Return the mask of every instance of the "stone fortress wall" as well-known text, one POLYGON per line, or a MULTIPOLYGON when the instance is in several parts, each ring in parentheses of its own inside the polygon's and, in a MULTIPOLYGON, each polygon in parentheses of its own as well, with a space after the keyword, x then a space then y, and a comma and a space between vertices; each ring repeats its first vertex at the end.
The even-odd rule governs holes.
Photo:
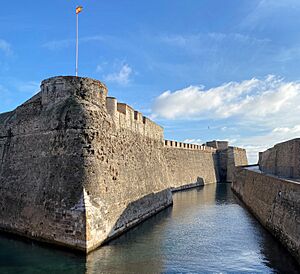
POLYGON ((259 156, 259 163, 260 169, 264 172, 273 174, 282 177, 292 178, 296 179, 300 179, 300 138, 290 140, 276 145, 272 148, 260 153, 259 156))
POLYGON ((299 158, 299 149, 300 139, 296 139, 278 144, 272 148, 264 152, 260 153, 259 166, 238 167, 235 178, 232 185, 234 191, 257 218, 265 228, 269 230, 291 253, 297 260, 300 264, 300 186, 298 172, 300 167, 299 158))
POLYGON ((123 129, 129 130, 135 133, 158 141, 162 145, 160 148, 166 164, 168 172, 168 180, 165 181, 165 186, 173 190, 178 190, 210 183, 214 183, 219 180, 218 176, 215 170, 214 154, 217 150, 209 146, 184 143, 170 140, 164 140, 163 128, 152 121, 125 103, 119 103, 115 97, 106 97, 106 107, 108 113, 114 122, 118 130, 123 129), (182 149, 185 149, 189 151, 183 151, 182 149))
POLYGON ((216 158, 219 181, 226 182, 232 182, 234 179, 236 168, 236 166, 243 166, 248 164, 247 156, 246 154, 246 150, 238 147, 229 146, 229 143, 226 141, 217 141, 206 142, 206 146, 215 149, 216 153, 216 158))
POLYGON ((204 145, 193 144, 181 142, 176 141, 172 140, 165 140, 165 147, 169 147, 185 149, 200 150, 211 152, 216 152, 217 150, 210 146, 204 145))
POLYGON ((217 150, 209 147, 178 143, 164 140, 162 128, 127 105, 118 102, 115 98, 107 97, 107 89, 101 82, 87 78, 65 77, 53 77, 42 82, 41 91, 14 111, 0 115, 0 205, 0 229, 39 240, 66 246, 88 252, 159 211, 172 204, 172 191, 219 181, 217 150))
POLYGON ((170 186, 173 191, 185 189, 190 187, 203 185, 220 181, 218 169, 219 169, 216 156, 217 150, 211 147, 204 145, 191 144, 170 140, 165 140, 164 145, 163 154, 165 158, 169 172, 169 181, 173 183, 170 186))
POLYGON ((246 150, 238 147, 235 147, 229 146, 227 150, 227 170, 226 174, 227 174, 226 178, 226 182, 233 182, 233 181, 235 177, 236 167, 239 166, 243 166, 248 165, 248 162, 246 154, 246 150))
POLYGON ((163 140, 163 128, 158 125, 128 105, 123 103, 118 103, 116 98, 110 97, 106 97, 106 106, 108 114, 110 115, 115 124, 117 128, 125 128, 130 130, 138 134, 140 134, 146 137, 152 138, 158 140, 163 140))

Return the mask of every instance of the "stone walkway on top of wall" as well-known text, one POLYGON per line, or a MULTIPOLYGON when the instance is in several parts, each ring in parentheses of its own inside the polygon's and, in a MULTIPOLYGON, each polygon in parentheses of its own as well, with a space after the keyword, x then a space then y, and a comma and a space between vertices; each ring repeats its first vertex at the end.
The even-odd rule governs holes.
POLYGON ((258 173, 263 174, 267 176, 269 176, 280 179, 290 182, 299 183, 300 185, 300 179, 284 177, 285 176, 280 176, 265 172, 264 172, 259 169, 259 165, 251 165, 243 167, 248 170, 250 170, 258 173))

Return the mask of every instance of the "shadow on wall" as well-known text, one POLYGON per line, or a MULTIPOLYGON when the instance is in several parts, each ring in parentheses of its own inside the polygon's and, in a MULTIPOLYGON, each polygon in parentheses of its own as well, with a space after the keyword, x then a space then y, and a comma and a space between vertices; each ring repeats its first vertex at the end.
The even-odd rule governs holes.
POLYGON ((126 208, 120 216, 113 227, 108 235, 108 239, 104 241, 103 245, 104 244, 117 237, 126 231, 137 225, 162 210, 172 205, 173 203, 172 193, 170 189, 169 189, 156 193, 152 193, 145 196, 135 201, 129 203, 126 208))
POLYGON ((219 155, 218 153, 214 153, 213 156, 214 167, 215 167, 214 169, 216 181, 218 182, 222 182, 222 179, 220 178, 219 169, 220 169, 219 166, 220 165, 219 162, 219 155))
POLYGON ((215 195, 215 199, 218 204, 230 204, 235 203, 236 200, 235 199, 230 187, 230 183, 226 182, 220 182, 216 188, 215 195))
POLYGON ((286 249, 281 243, 276 240, 274 240, 274 237, 267 231, 262 227, 259 228, 264 231, 265 235, 262 246, 261 245, 261 250, 262 254, 264 254, 267 260, 267 264, 270 264, 276 271, 277 269, 277 273, 284 273, 295 274, 300 273, 296 270, 300 268, 296 260, 291 256, 290 255, 286 249), (292 271, 291 266, 293 266, 294 271, 292 271), (283 256, 284 252, 287 256, 283 256))
POLYGON ((157 235, 155 226, 164 227, 168 224, 172 215, 173 207, 169 207, 146 220, 138 226, 134 227, 130 230, 108 244, 101 247, 88 254, 86 261, 86 274, 102 272, 100 273, 136 273, 138 269, 144 273, 162 273, 164 269, 164 264, 162 250, 162 244, 161 240, 164 236, 163 234, 157 235), (145 248, 145 244, 150 238, 155 240, 145 248))
POLYGON ((188 184, 182 185, 178 187, 171 187, 171 189, 172 193, 181 191, 190 189, 198 187, 204 186, 205 184, 204 178, 198 176, 196 180, 196 182, 188 184))
POLYGON ((197 177, 197 185, 202 186, 204 186, 204 179, 201 177, 197 177))

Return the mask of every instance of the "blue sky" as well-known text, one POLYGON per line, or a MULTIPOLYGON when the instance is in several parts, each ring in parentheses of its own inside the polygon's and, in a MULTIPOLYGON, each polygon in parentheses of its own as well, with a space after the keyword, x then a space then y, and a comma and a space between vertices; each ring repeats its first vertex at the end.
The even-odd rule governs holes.
POLYGON ((300 130, 300 74, 300 30, 300 0, 153 0, 149 1, 127 0, 98 1, 94 0, 61 0, 43 1, 31 0, 23 1, 11 0, 3 3, 0 21, 0 112, 12 110, 39 90, 39 83, 46 78, 58 75, 74 75, 75 37, 75 8, 78 3, 85 8, 80 17, 80 60, 79 75, 100 79, 108 86, 110 95, 151 117, 165 128, 165 138, 201 143, 213 139, 225 139, 248 150, 251 163, 255 162, 257 152, 265 149, 280 141, 299 136, 300 130))

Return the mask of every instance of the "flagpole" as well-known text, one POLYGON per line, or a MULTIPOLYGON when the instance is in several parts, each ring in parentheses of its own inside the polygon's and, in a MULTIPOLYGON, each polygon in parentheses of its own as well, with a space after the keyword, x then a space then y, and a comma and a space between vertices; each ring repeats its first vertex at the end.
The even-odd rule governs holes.
POLYGON ((78 28, 79 22, 79 13, 76 12, 76 69, 75 67, 76 73, 76 77, 78 77, 78 32, 79 26, 78 28))

